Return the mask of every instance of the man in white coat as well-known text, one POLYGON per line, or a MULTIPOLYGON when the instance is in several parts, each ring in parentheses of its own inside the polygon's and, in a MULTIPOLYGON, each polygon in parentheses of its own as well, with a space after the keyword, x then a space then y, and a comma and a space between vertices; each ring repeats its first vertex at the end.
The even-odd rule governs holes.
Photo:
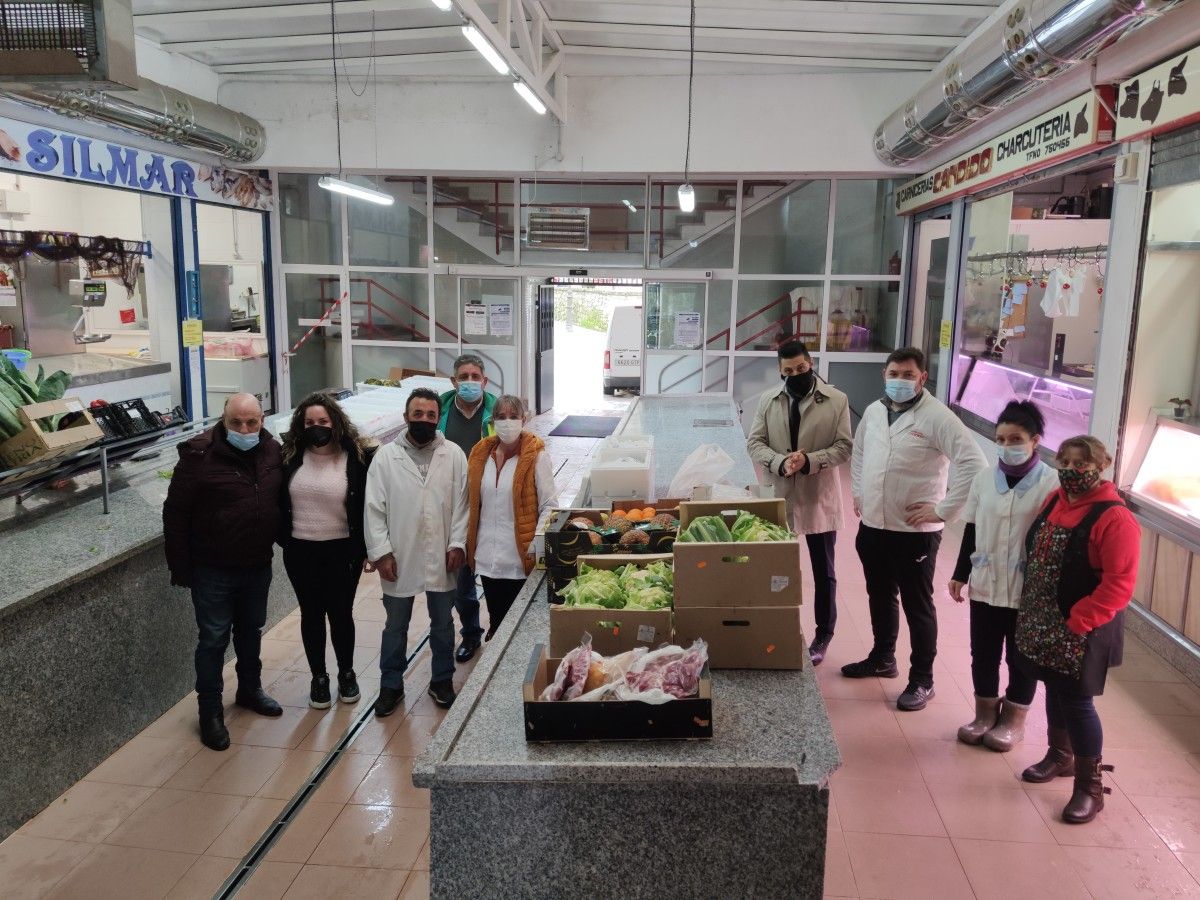
POLYGON ((782 386, 763 392, 746 445, 753 460, 763 467, 766 482, 774 486, 776 496, 787 499, 788 526, 805 536, 813 576, 816 631, 809 652, 813 665, 821 664, 834 633, 837 618, 835 554, 837 531, 843 526, 842 491, 838 468, 850 458, 852 445, 848 399, 844 393, 816 379, 808 349, 801 341, 787 341, 778 350, 782 386))
POLYGON ((899 709, 909 711, 923 709, 934 695, 933 664, 936 653, 937 623, 933 597, 933 577, 944 523, 958 515, 966 503, 973 478, 987 463, 973 435, 951 410, 924 389, 928 376, 924 352, 912 347, 896 350, 889 356, 884 369, 885 397, 866 408, 855 435, 851 467, 851 486, 855 510, 862 520, 855 544, 865 573, 874 641, 873 649, 865 660, 843 666, 842 674, 850 678, 898 677, 895 653, 901 602, 909 626, 911 651, 908 685, 896 701, 899 709))
POLYGON ((405 413, 407 428, 391 443, 379 449, 367 474, 364 523, 367 552, 380 574, 386 617, 380 657, 381 687, 374 711, 379 717, 390 715, 403 698, 409 627, 415 595, 425 593, 429 613, 432 676, 428 691, 439 706, 450 707, 455 698, 452 682, 454 632, 452 619, 458 570, 464 565, 468 516, 466 458, 461 449, 437 431, 440 410, 438 394, 426 388, 416 388, 408 398, 405 413))

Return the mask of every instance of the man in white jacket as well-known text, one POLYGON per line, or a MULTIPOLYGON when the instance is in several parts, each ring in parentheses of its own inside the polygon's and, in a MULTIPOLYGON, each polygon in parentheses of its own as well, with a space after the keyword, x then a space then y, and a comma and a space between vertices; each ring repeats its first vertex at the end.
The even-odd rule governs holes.
POLYGON ((432 676, 428 691, 439 706, 450 707, 455 698, 452 682, 454 633, 452 616, 458 571, 464 564, 468 518, 466 458, 461 449, 436 430, 441 411, 437 394, 426 388, 418 388, 408 397, 405 414, 407 427, 394 441, 377 451, 367 477, 364 524, 367 553, 380 573, 386 617, 380 657, 381 687, 374 714, 381 717, 391 714, 404 696, 403 678, 407 665, 408 628, 416 594, 425 593, 429 613, 432 676))
POLYGON ((924 389, 928 376, 923 352, 913 347, 893 351, 884 367, 885 397, 866 408, 855 435, 851 463, 851 486, 855 511, 862 519, 855 545, 864 568, 874 640, 873 649, 865 660, 843 666, 842 674, 850 678, 898 677, 895 653, 901 602, 909 626, 911 651, 908 685, 896 703, 904 711, 922 710, 934 695, 933 664, 936 653, 937 623, 933 597, 933 578, 944 522, 955 518, 966 504, 972 479, 987 463, 972 434, 951 410, 924 389))

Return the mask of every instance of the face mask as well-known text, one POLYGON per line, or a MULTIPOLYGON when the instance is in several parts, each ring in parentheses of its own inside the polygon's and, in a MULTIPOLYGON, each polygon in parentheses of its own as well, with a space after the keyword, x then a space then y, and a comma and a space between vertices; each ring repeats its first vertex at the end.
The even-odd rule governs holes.
POLYGON ((424 421, 414 421, 408 423, 408 431, 414 442, 420 445, 426 444, 434 439, 437 429, 436 423, 424 421))
POLYGON ((1101 479, 1101 472, 1097 469, 1093 469, 1082 471, 1068 468, 1060 469, 1058 473, 1060 482, 1064 490, 1069 494, 1077 496, 1085 494, 1097 486, 1101 479))
POLYGON ((333 433, 331 428, 327 426, 316 425, 312 425, 305 428, 303 433, 306 446, 318 448, 324 447, 330 443, 333 433))
POLYGON ((885 379, 885 393, 893 402, 900 403, 908 402, 917 396, 917 382, 906 379, 885 379))
POLYGON ((230 445, 239 450, 244 451, 248 451, 253 449, 259 444, 260 438, 260 434, 256 432, 248 434, 232 431, 227 431, 227 439, 230 445))
POLYGON ((483 389, 481 382, 465 381, 458 384, 457 389, 458 396, 463 402, 470 403, 476 402, 482 397, 483 389))
POLYGON ((1003 446, 998 447, 998 452, 1000 460, 1007 465, 1012 466, 1017 466, 1024 465, 1031 457, 1033 452, 1031 446, 1026 444, 1017 445, 1003 446))
POLYGON ((505 444, 510 444, 516 441, 519 437, 522 431, 523 423, 519 420, 496 420, 494 423, 496 433, 501 442, 505 444))
POLYGON ((787 390, 793 395, 799 397, 804 397, 811 391, 815 378, 813 373, 810 371, 805 373, 785 376, 781 376, 785 383, 787 390))

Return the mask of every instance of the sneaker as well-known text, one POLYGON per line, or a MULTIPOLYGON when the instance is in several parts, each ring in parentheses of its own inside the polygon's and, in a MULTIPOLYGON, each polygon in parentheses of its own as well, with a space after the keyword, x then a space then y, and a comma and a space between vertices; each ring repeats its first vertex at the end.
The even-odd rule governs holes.
POLYGON ((403 689, 395 689, 381 686, 378 697, 374 705, 374 710, 375 716, 381 718, 391 715, 403 699, 404 695, 403 689))
POLYGON ((897 699, 897 709, 904 711, 918 711, 924 709, 928 703, 935 695, 935 691, 932 685, 927 687, 910 682, 903 693, 897 699))
POLYGON ((456 698, 452 683, 449 679, 444 681, 431 682, 428 689, 429 694, 437 705, 443 708, 450 708, 456 698))
POLYGON ((360 698, 360 691, 357 683, 355 671, 351 671, 339 673, 338 678, 338 692, 340 701, 349 704, 357 703, 360 698))
POLYGON ((859 662, 844 665, 841 670, 843 676, 850 678, 866 678, 870 677, 891 678, 898 678, 898 670, 895 660, 881 663, 869 657, 859 662))
POLYGON ((328 709, 331 705, 330 680, 328 674, 321 674, 311 679, 309 706, 315 709, 328 709))
POLYGON ((809 648, 810 659, 813 666, 820 665, 824 659, 831 639, 827 637, 815 639, 809 648))

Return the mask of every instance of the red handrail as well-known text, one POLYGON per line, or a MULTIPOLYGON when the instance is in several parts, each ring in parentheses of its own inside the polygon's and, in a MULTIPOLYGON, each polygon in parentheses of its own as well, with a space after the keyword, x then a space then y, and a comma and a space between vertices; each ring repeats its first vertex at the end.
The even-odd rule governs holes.
MULTIPOLYGON (((429 315, 424 311, 371 278, 353 277, 350 280, 351 285, 362 284, 367 286, 368 294, 366 302, 368 309, 368 327, 374 330, 372 314, 376 307, 371 297, 372 289, 380 291, 425 320, 430 321, 429 315)), ((419 331, 413 326, 406 325, 381 307, 377 310, 402 328, 407 328, 414 336, 421 335, 422 341, 429 341, 429 336, 419 331)), ((321 295, 318 301, 324 304, 333 301, 325 295, 325 285, 339 281, 338 276, 321 276, 317 279, 321 285, 321 295)), ((447 333, 456 342, 459 338, 459 334, 439 322, 434 322, 435 327, 447 333)), ((350 305, 360 305, 365 301, 350 301, 350 305)))

